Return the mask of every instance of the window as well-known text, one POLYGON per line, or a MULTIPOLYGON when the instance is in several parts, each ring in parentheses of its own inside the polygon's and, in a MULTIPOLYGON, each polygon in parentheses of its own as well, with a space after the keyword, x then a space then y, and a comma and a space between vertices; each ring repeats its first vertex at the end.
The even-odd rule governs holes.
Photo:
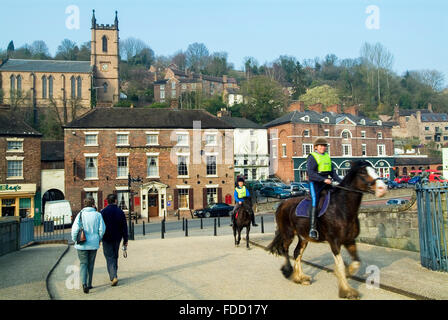
POLYGON ((192 83, 191 85, 191 89, 194 90, 196 90, 196 83, 192 83))
POLYGON ((189 144, 189 137, 188 133, 184 134, 178 134, 177 137, 177 146, 188 146, 189 144))
POLYGON ((171 82, 171 89, 176 89, 176 83, 175 82, 171 82))
POLYGON ((367 148, 366 144, 362 144, 361 146, 362 148, 361 152, 362 150, 362 156, 366 156, 367 154, 367 148))
POLYGON ((366 131, 361 131, 361 138, 366 138, 366 131))
POLYGON ((107 52, 108 51, 107 44, 107 37, 104 35, 102 38, 102 50, 103 52, 107 52))
POLYGON ((147 159, 147 176, 150 177, 157 177, 159 176, 158 161, 158 157, 156 156, 149 156, 147 159))
POLYGON ((71 97, 73 100, 76 96, 76 82, 74 76, 73 76, 70 78, 71 82, 71 97))
POLYGON ((206 171, 207 175, 217 175, 216 157, 217 156, 207 156, 206 165, 206 171))
POLYGON ((216 138, 217 138, 215 134, 206 134, 205 137, 205 144, 206 146, 213 145, 211 146, 216 146, 216 141, 217 143, 216 138))
POLYGON ((85 137, 85 145, 88 146, 98 146, 98 135, 96 134, 87 134, 86 132, 85 137))
POLYGON ((361 119, 360 122, 361 125, 365 125, 366 123, 365 119, 361 119))
POLYGON ((165 90, 165 85, 160 85, 160 89, 161 91, 165 90))
POLYGON ((14 75, 11 75, 10 78, 10 91, 13 92, 15 91, 15 79, 14 75))
POLYGON ((82 98, 82 80, 80 76, 78 76, 77 79, 77 98, 80 99, 82 98))
POLYGON ((329 137, 330 135, 330 130, 328 129, 324 129, 324 135, 325 137, 329 137))
POLYGON ((385 156, 386 154, 386 150, 385 145, 378 145, 377 148, 378 156, 385 156))
POLYGON ((405 119, 406 122, 408 122, 410 118, 409 116, 406 116, 405 119))
POLYGON ((18 93, 20 93, 22 89, 22 78, 19 74, 17 77, 17 89, 18 93))
POLYGON ((128 157, 126 156, 118 156, 117 159, 117 177, 120 178, 128 177, 128 157))
POLYGON ((23 151, 23 141, 8 141, 7 144, 7 150, 8 152, 12 152, 23 151))
POLYGON ((425 126, 425 131, 429 131, 429 127, 427 126, 425 126))
POLYGON ((188 176, 188 157, 186 156, 178 156, 178 176, 188 176))
POLYGON ((377 135, 377 139, 382 139, 383 137, 382 132, 378 132, 377 135))
POLYGON ((95 157, 86 157, 86 163, 85 178, 88 179, 94 179, 98 178, 98 173, 97 158, 95 157))
POLYGON ((8 160, 7 163, 7 178, 23 178, 23 160, 8 160))
POLYGON ((158 145, 158 134, 147 134, 147 145, 158 145))
POLYGON ((126 133, 117 133, 117 145, 129 145, 129 135, 126 133))
POLYGON ((47 97, 47 80, 46 76, 42 76, 42 99, 46 99, 47 97))
POLYGON ((129 192, 127 191, 117 191, 117 195, 118 207, 124 211, 127 211, 129 207, 129 192))
POLYGON ((160 92, 160 99, 165 99, 165 92, 166 91, 162 90, 160 92))
POLYGON ((325 123, 329 123, 329 118, 327 117, 325 117, 321 120, 325 123))
POLYGON ((19 213, 20 217, 29 217, 31 214, 31 198, 20 198, 19 201, 19 213))
POLYGON ((342 155, 345 156, 351 156, 352 154, 352 148, 351 144, 342 144, 342 155))
POLYGON ((278 146, 274 145, 272 147, 272 158, 276 159, 277 157, 277 147, 278 146))
POLYGON ((382 125, 382 121, 380 120, 378 120, 377 123, 378 126, 381 126, 382 125))
POLYGON ((252 128, 250 131, 250 135, 251 137, 254 136, 254 131, 252 128))
POLYGON ((429 140, 428 141, 432 139, 432 137, 430 136, 425 136, 425 140, 429 140))
POLYGON ((343 130, 341 134, 342 138, 344 139, 348 139, 352 137, 351 132, 348 130, 343 130))
POLYGON ((179 208, 182 209, 188 209, 189 207, 189 189, 178 189, 178 198, 179 208))
POLYGON ((303 135, 305 137, 310 137, 310 130, 304 130, 303 135))
POLYGON ((209 205, 214 204, 218 202, 217 188, 207 188, 207 204, 209 205))
POLYGON ((313 153, 313 144, 302 144, 302 152, 303 156, 308 156, 312 151, 313 153))
POLYGON ((108 92, 108 85, 109 84, 105 83, 103 85, 103 92, 106 93, 108 92))
POLYGON ((443 140, 446 141, 448 141, 448 136, 443 136, 443 140))
POLYGON ((282 144, 282 157, 287 157, 287 155, 286 144, 282 144))
POLYGON ((48 80, 49 90, 49 98, 52 99, 53 97, 53 80, 54 80, 53 76, 50 76, 48 80))
POLYGON ((254 168, 252 170, 252 180, 257 180, 257 170, 258 169, 254 168))
POLYGON ((175 98, 176 96, 176 90, 175 89, 171 91, 171 98, 175 98))
POLYGON ((303 121, 308 122, 310 121, 310 117, 309 116, 305 116, 301 119, 303 119, 303 121))
POLYGON ((186 84, 182 84, 181 88, 183 89, 181 90, 186 90, 186 84))

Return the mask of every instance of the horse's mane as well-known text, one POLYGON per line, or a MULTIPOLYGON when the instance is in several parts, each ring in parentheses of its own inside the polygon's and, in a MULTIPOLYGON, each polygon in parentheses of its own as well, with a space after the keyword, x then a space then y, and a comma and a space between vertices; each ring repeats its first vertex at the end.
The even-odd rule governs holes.
POLYGON ((358 160, 358 161, 353 162, 351 167, 347 174, 345 176, 340 184, 342 186, 350 186, 358 174, 359 170, 367 166, 372 166, 366 161, 362 160, 358 160))

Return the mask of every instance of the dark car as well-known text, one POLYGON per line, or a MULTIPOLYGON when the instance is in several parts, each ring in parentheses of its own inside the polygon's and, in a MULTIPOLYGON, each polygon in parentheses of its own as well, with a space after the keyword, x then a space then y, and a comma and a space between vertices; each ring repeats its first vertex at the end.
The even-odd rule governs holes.
POLYGON ((260 190, 263 186, 263 185, 260 181, 256 180, 252 180, 250 181, 246 181, 245 183, 248 188, 255 191, 258 190, 260 190))
POLYGON ((387 185, 388 189, 393 189, 402 188, 403 186, 403 185, 398 183, 393 180, 392 180, 385 178, 379 178, 384 181, 383 182, 387 185))
POLYGON ((409 202, 409 200, 405 199, 397 198, 395 199, 391 199, 386 202, 386 205, 400 205, 405 204, 409 202))
POLYGON ((419 175, 412 177, 408 182, 408 184, 414 185, 420 182, 421 180, 421 176, 417 176, 419 175))
POLYGON ((273 197, 281 199, 283 198, 287 198, 291 196, 291 192, 279 187, 273 187, 269 186, 261 189, 260 192, 261 195, 267 197, 273 197))
POLYGON ((203 217, 207 218, 215 216, 229 216, 231 211, 233 210, 234 206, 229 205, 225 203, 215 203, 217 204, 213 204, 206 208, 202 209, 196 210, 193 212, 194 216, 199 217, 203 217))

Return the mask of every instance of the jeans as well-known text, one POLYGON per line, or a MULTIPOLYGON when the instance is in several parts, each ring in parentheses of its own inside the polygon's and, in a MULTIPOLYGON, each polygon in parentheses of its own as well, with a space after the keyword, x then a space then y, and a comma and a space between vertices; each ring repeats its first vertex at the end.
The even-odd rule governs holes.
POLYGON ((118 262, 120 244, 121 240, 119 241, 113 241, 109 242, 103 241, 103 252, 106 259, 108 273, 111 281, 115 278, 117 278, 118 262))
POLYGON ((97 250, 78 250, 78 255, 80 262, 80 275, 82 284, 91 287, 92 285, 93 274, 94 266, 97 250))

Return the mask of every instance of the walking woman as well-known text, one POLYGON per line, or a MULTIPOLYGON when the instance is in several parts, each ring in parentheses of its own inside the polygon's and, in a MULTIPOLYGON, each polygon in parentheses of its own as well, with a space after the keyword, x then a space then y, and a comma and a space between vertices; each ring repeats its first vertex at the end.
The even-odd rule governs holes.
POLYGON ((94 266, 97 251, 99 247, 99 244, 104 234, 106 228, 102 216, 95 208, 95 202, 93 198, 86 198, 84 201, 84 207, 77 216, 73 224, 71 233, 72 239, 76 243, 77 234, 81 227, 84 229, 86 240, 83 244, 75 244, 80 262, 80 274, 84 293, 88 293, 92 286, 92 282, 94 266))

